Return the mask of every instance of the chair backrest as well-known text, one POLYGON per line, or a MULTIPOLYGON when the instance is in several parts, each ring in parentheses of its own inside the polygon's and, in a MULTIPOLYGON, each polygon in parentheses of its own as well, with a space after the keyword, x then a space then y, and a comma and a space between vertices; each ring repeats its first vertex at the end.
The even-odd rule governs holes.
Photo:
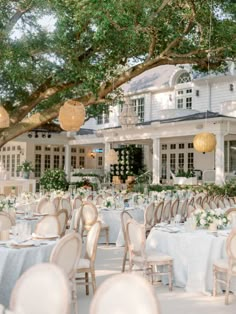
POLYGON ((210 209, 210 206, 208 202, 203 202, 202 205, 203 209, 206 210, 210 209))
POLYGON ((230 206, 232 206, 232 208, 235 204, 235 202, 234 197, 229 197, 230 206))
POLYGON ((53 215, 49 215, 44 217, 36 224, 35 231, 35 233, 41 235, 46 235, 51 234, 60 235, 60 225, 57 216, 53 215))
POLYGON ((226 249, 229 260, 230 264, 231 262, 231 267, 235 268, 233 270, 235 274, 236 272, 236 228, 234 228, 229 235, 226 242, 226 249))
POLYGON ((217 204, 219 208, 223 209, 224 207, 225 209, 225 206, 222 200, 223 199, 218 199, 218 204, 217 204))
POLYGON ((80 228, 81 218, 82 208, 80 207, 81 208, 74 209, 72 215, 72 217, 70 223, 70 231, 75 231, 79 233, 81 232, 80 228))
POLYGON ((46 314, 50 313, 63 314, 70 314, 70 304, 71 294, 68 280, 64 272, 56 265, 48 263, 38 264, 32 267, 25 272, 23 274, 17 281, 11 294, 10 303, 10 309, 16 313, 33 314, 46 314))
POLYGON ((37 207, 37 212, 41 213, 42 214, 47 214, 52 215, 56 214, 57 211, 55 206, 53 202, 47 199, 42 199, 44 200, 40 200, 40 206, 37 207))
POLYGON ((36 212, 41 213, 42 213, 42 209, 44 206, 44 205, 48 203, 48 199, 46 197, 42 197, 39 201, 36 207, 36 212))
POLYGON ((91 194, 87 196, 86 200, 88 201, 92 201, 93 199, 93 194, 91 194))
POLYGON ((60 209, 65 209, 67 211, 68 217, 69 218, 71 217, 72 213, 72 207, 69 199, 68 198, 64 198, 64 196, 61 200, 60 207, 60 209))
POLYGON ((188 205, 192 205, 193 207, 194 203, 194 197, 191 197, 188 201, 188 205))
POLYGON ((145 253, 145 242, 146 244, 145 237, 145 229, 144 225, 140 224, 136 221, 134 219, 127 221, 127 235, 129 254, 130 259, 131 261, 133 256, 140 256, 144 257, 145 253))
POLYGON ((85 258, 89 259, 91 262, 91 264, 93 264, 95 260, 96 256, 97 246, 101 228, 101 222, 99 221, 95 222, 87 234, 86 243, 86 249, 85 258))
POLYGON ((155 224, 158 223, 162 222, 161 221, 162 213, 164 205, 164 201, 162 201, 158 203, 156 207, 155 214, 155 224))
POLYGON ((82 197, 79 195, 78 195, 74 198, 73 205, 73 209, 79 209, 82 205, 83 204, 82 197))
POLYGON ((229 199, 226 197, 223 198, 223 202, 225 206, 226 207, 230 207, 231 205, 229 199))
POLYGON ((174 217, 178 214, 179 204, 179 199, 178 199, 174 200, 174 201, 171 206, 171 216, 174 217))
POLYGON ((5 212, 0 212, 0 231, 7 230, 11 228, 15 223, 15 222, 12 216, 9 214, 5 212))
POLYGON ((66 209, 62 209, 58 211, 56 215, 58 219, 60 227, 60 236, 64 236, 66 229, 66 227, 68 219, 68 213, 66 209))
POLYGON ((102 205, 104 200, 103 196, 101 195, 97 195, 96 200, 96 204, 98 205, 102 205))
POLYGON ((181 217, 181 221, 185 221, 187 219, 188 213, 187 207, 188 205, 188 199, 185 199, 182 204, 180 213, 181 217))
POLYGON ((226 216, 230 219, 232 219, 232 215, 236 215, 236 207, 234 207, 227 209, 225 212, 226 216))
POLYGON ((139 314, 160 314, 160 308, 159 303, 154 290, 150 283, 144 278, 138 275, 130 273, 124 273, 122 274, 116 275, 109 278, 100 285, 93 298, 90 308, 90 314, 112 314, 110 313, 119 314, 117 313, 128 314, 132 313, 139 314))
POLYGON ((188 205, 188 216, 189 218, 196 209, 197 208, 191 205, 188 205))
POLYGON ((61 197, 59 196, 58 196, 54 197, 54 199, 52 201, 52 202, 54 206, 56 211, 59 211, 60 207, 59 209, 60 205, 61 197))
POLYGON ((151 203, 145 208, 144 217, 144 223, 146 227, 150 227, 154 226, 155 222, 155 205, 153 201, 152 203, 151 203))
POLYGON ((162 219, 160 220, 165 221, 170 221, 171 213, 171 200, 169 200, 164 206, 162 212, 162 219))
POLYGON ((98 216, 98 212, 96 206, 92 203, 87 201, 83 203, 82 208, 82 220, 84 225, 93 225, 97 220, 98 216))
POLYGON ((120 216, 121 218, 121 223, 123 234, 125 245, 127 247, 128 247, 127 232, 127 223, 131 218, 132 220, 132 216, 131 216, 128 211, 123 211, 120 216))
POLYGON ((69 279, 73 278, 81 255, 82 245, 82 241, 81 237, 78 233, 72 232, 73 233, 69 233, 59 240, 53 249, 50 256, 50 262, 56 264, 65 271, 69 279))
POLYGON ((196 196, 194 202, 195 205, 200 205, 202 208, 202 196, 196 196))
POLYGON ((214 201, 210 201, 210 203, 209 204, 211 209, 216 209, 217 207, 216 203, 214 201))

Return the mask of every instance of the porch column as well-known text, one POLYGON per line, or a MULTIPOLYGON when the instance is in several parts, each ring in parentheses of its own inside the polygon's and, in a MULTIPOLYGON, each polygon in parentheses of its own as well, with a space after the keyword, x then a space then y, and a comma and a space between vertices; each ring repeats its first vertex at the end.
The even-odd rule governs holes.
POLYGON ((69 144, 66 144, 65 147, 65 167, 64 165, 66 176, 67 174, 67 180, 71 181, 70 180, 71 166, 71 148, 69 144))
POLYGON ((107 160, 108 153, 110 150, 110 144, 109 142, 105 142, 104 147, 104 172, 105 174, 109 172, 110 170, 110 165, 107 160))
POLYGON ((160 182, 160 138, 154 138, 153 141, 153 182, 151 183, 155 184, 159 184, 160 182))
POLYGON ((215 160, 215 184, 219 185, 223 185, 225 181, 224 161, 224 134, 218 133, 220 134, 216 134, 216 139, 217 145, 216 143, 215 160))

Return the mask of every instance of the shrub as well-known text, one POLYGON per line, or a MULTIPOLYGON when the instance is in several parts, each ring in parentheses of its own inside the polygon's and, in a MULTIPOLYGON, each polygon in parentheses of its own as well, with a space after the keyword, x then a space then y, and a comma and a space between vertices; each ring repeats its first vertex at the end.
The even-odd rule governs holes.
POLYGON ((46 170, 43 175, 40 179, 40 186, 44 188, 46 191, 55 190, 61 190, 66 191, 68 188, 68 182, 66 179, 66 174, 64 171, 64 170, 57 169, 49 170, 46 170))

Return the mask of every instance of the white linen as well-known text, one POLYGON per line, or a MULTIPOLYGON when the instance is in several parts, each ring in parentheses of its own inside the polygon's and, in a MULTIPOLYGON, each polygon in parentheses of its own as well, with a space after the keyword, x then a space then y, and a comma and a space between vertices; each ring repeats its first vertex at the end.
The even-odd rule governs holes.
MULTIPOLYGON (((118 246, 124 246, 124 241, 122 229, 120 216, 122 212, 122 210, 106 209, 108 210, 101 210, 99 213, 99 218, 102 222, 103 223, 109 225, 109 242, 111 243, 115 243, 117 247, 118 246)), ((143 223, 144 219, 144 213, 143 209, 132 209, 126 208, 127 211, 131 214, 134 219, 141 223, 143 223)), ((105 238, 101 238, 99 241, 100 243, 104 243, 105 238)))
POLYGON ((12 248, 4 247, 0 246, 0 299, 0 303, 7 307, 8 307, 10 298, 11 292, 17 280, 27 269, 36 264, 49 261, 50 254, 55 244, 55 241, 51 241, 48 245, 35 246, 26 248, 12 248))
POLYGON ((157 250, 174 258, 174 285, 181 287, 185 287, 185 290, 189 292, 203 292, 212 291, 212 264, 219 259, 226 258, 226 252, 225 248, 226 240, 226 236, 219 236, 217 237, 205 230, 196 230, 195 232, 189 233, 185 232, 175 233, 164 232, 157 229, 158 228, 153 228, 148 236, 146 244, 147 250, 157 250))

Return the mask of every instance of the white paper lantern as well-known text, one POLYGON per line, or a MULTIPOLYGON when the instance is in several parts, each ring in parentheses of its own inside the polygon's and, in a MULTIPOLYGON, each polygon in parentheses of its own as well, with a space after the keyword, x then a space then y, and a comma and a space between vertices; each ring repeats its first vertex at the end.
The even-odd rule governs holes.
POLYGON ((71 100, 67 100, 64 104, 60 109, 59 114, 59 120, 61 128, 66 131, 78 131, 83 124, 84 124, 85 116, 85 109, 83 104, 77 101, 71 100))
POLYGON ((195 136, 193 141, 194 149, 199 152, 205 153, 207 152, 211 152, 215 149, 216 143, 216 139, 214 134, 213 133, 203 132, 204 133, 200 133, 195 136))
POLYGON ((3 106, 0 106, 0 128, 5 128, 9 127, 10 121, 8 112, 7 112, 3 106))

